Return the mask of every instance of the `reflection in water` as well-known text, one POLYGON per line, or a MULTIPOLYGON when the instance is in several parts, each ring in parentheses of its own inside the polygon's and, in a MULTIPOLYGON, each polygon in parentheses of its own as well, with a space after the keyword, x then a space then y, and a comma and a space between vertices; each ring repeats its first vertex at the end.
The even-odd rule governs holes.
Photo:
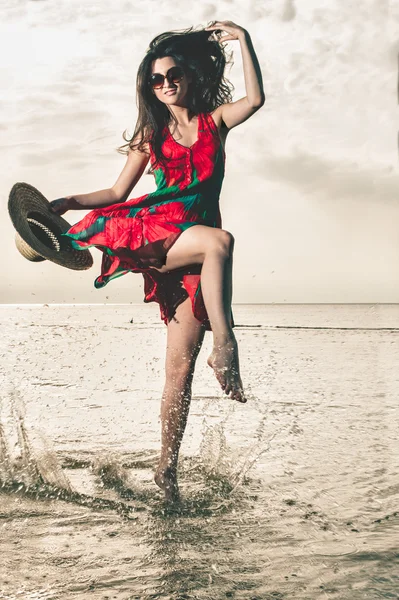
MULTIPOLYGON (((149 564, 156 564, 160 568, 157 587, 154 591, 154 597, 166 597, 177 592, 181 598, 202 598, 217 597, 221 594, 234 596, 239 591, 252 591, 259 586, 253 578, 259 571, 250 555, 243 551, 243 541, 240 535, 240 530, 249 506, 246 494, 241 490, 232 491, 232 486, 225 477, 219 479, 213 470, 209 478, 203 471, 202 465, 197 465, 196 473, 193 464, 187 465, 190 476, 196 475, 195 480, 198 485, 202 473, 202 491, 194 484, 193 489, 186 489, 186 497, 178 508, 154 507, 146 526, 146 539, 149 549, 146 559, 149 564)), ((154 579, 147 583, 154 585, 154 579)))

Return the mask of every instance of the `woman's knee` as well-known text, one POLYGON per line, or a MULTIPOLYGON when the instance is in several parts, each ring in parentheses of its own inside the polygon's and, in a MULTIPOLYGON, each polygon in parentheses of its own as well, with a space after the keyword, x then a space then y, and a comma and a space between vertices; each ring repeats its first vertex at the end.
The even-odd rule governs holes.
POLYGON ((165 266, 159 267, 150 267, 160 272, 164 273, 186 265, 197 264, 203 264, 205 257, 209 253, 214 253, 221 254, 227 257, 231 257, 233 252, 234 239, 231 233, 225 230, 201 225, 196 225, 184 231, 168 252, 165 266))
POLYGON ((219 252, 227 256, 231 256, 233 252, 234 246, 234 239, 233 235, 229 232, 225 230, 221 229, 216 229, 217 233, 214 238, 214 242, 213 247, 215 249, 219 252))

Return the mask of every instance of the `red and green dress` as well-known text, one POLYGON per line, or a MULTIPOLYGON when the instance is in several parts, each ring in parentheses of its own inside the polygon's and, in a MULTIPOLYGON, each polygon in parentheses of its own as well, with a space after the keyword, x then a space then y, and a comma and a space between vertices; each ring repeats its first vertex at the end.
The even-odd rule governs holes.
MULTIPOLYGON (((94 281, 95 288, 102 288, 111 280, 130 272, 141 272, 144 278, 144 302, 156 301, 160 307, 161 318, 166 324, 172 319, 179 304, 190 296, 194 316, 209 330, 211 329, 201 291, 201 264, 191 265, 162 274, 152 267, 159 268, 165 264, 167 252, 184 230, 198 224, 221 228, 219 198, 225 170, 225 154, 214 119, 210 113, 198 114, 198 130, 197 141, 190 147, 183 146, 174 140, 167 126, 164 130, 163 154, 168 158, 166 168, 160 166, 154 172, 157 189, 140 197, 89 212, 83 219, 71 227, 66 233, 75 249, 84 249, 95 246, 103 252, 101 273, 94 281)), ((154 165, 155 157, 150 144, 150 162, 154 165)))

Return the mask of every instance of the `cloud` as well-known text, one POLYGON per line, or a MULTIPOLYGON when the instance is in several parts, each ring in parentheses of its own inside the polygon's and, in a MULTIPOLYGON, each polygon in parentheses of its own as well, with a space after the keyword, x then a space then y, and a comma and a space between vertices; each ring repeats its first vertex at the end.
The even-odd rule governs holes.
POLYGON ((253 170, 266 180, 282 182, 305 194, 315 195, 319 198, 329 199, 334 198, 335 202, 346 201, 347 197, 358 198, 364 201, 376 201, 391 204, 396 206, 398 201, 399 179, 399 173, 395 172, 392 167, 378 168, 374 166, 370 168, 362 166, 359 162, 349 161, 334 161, 323 157, 299 152, 295 155, 289 156, 269 156, 253 164, 253 170))

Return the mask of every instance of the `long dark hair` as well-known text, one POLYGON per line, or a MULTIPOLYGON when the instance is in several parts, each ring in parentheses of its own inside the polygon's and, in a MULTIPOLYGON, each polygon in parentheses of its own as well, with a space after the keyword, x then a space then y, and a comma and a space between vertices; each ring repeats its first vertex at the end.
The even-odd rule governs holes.
POLYGON ((160 163, 165 164, 166 158, 162 151, 163 138, 162 133, 165 127, 169 125, 171 119, 176 120, 166 104, 162 103, 153 93, 148 82, 152 71, 152 62, 157 59, 169 56, 193 78, 188 90, 187 99, 189 108, 194 115, 205 112, 213 112, 219 105, 232 101, 231 91, 235 88, 224 76, 224 71, 227 64, 233 64, 232 53, 227 56, 224 47, 219 41, 221 34, 220 30, 216 30, 216 36, 212 35, 215 30, 211 31, 200 30, 196 31, 191 27, 187 30, 166 32, 158 35, 152 40, 144 58, 138 68, 136 88, 136 100, 138 108, 138 118, 135 130, 131 138, 126 137, 126 130, 123 134, 123 138, 127 143, 117 149, 120 153, 128 154, 130 149, 137 149, 143 152, 146 143, 151 142, 156 161, 146 173, 152 173, 160 163))

